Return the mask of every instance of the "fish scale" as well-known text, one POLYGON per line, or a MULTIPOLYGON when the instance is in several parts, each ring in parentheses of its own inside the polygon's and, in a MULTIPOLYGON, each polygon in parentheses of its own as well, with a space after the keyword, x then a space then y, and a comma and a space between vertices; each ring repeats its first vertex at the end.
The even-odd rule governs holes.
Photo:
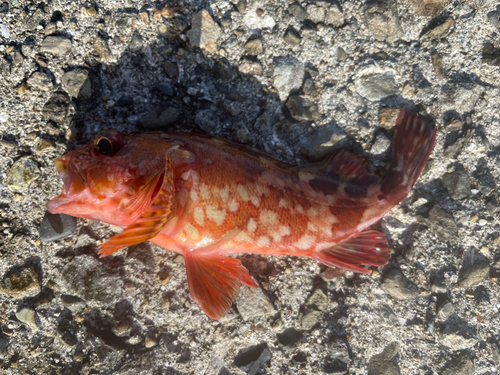
POLYGON ((257 286, 239 260, 226 255, 245 252, 269 255, 286 255, 311 257, 328 266, 363 273, 371 273, 367 266, 384 266, 390 257, 389 245, 383 234, 369 228, 407 195, 419 176, 434 146, 436 135, 436 127, 424 121, 416 114, 403 109, 398 117, 394 132, 391 164, 383 179, 367 169, 364 160, 344 149, 334 150, 322 163, 297 167, 290 166, 254 149, 214 137, 184 133, 151 133, 126 135, 113 130, 102 131, 87 145, 56 160, 56 166, 65 184, 62 194, 47 203, 49 211, 87 218, 94 218, 125 227, 123 232, 107 240, 100 249, 101 256, 106 256, 122 248, 147 240, 184 255, 189 289, 193 298, 208 316, 217 319, 223 316, 239 293, 240 285, 257 286), (103 139, 106 148, 104 153, 99 147, 103 139))

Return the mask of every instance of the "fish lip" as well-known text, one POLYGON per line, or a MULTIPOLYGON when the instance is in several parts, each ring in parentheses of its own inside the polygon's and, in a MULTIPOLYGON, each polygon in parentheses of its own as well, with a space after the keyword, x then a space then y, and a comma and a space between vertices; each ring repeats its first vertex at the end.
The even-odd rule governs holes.
POLYGON ((86 180, 82 172, 76 163, 72 160, 68 160, 64 157, 58 157, 54 161, 57 171, 64 184, 61 194, 50 200, 46 205, 49 212, 54 213, 62 213, 62 207, 67 204, 73 201, 73 199, 78 193, 82 191, 86 183, 86 180))

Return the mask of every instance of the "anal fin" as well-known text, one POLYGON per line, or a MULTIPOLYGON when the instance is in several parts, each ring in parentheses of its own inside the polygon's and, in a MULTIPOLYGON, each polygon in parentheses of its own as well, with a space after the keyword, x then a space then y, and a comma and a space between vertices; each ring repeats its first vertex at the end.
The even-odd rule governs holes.
POLYGON ((356 235, 351 237, 331 248, 324 250, 315 254, 314 258, 320 262, 330 267, 338 268, 360 273, 368 274, 372 272, 362 267, 362 265, 382 266, 387 264, 390 254, 388 242, 382 233, 374 230, 366 230, 356 235))
POLYGON ((241 284, 253 287, 258 287, 251 278, 247 270, 238 259, 218 255, 217 247, 221 247, 235 237, 240 232, 235 230, 230 232, 219 241, 204 248, 184 252, 188 284, 193 300, 199 304, 207 315, 213 319, 219 319, 225 314, 232 304, 239 292, 241 284))

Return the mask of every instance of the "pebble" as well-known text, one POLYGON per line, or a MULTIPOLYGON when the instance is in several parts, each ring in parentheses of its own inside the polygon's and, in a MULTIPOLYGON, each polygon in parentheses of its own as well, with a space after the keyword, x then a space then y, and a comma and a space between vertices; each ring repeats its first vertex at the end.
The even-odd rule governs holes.
POLYGON ((417 217, 418 221, 422 224, 427 226, 434 234, 440 241, 446 242, 457 243, 458 239, 458 228, 454 220, 453 216, 444 210, 437 204, 435 204, 429 213, 427 218, 420 216, 417 217))
POLYGON ((236 300, 236 306, 243 320, 247 321, 257 317, 274 315, 276 311, 273 306, 260 288, 253 288, 242 286, 240 289, 240 293, 236 300))
POLYGON ((330 25, 334 27, 341 27, 344 23, 344 18, 340 4, 337 1, 333 0, 335 1, 330 1, 330 6, 327 8, 325 18, 325 24, 330 25))
POLYGON ((444 345, 454 351, 472 348, 477 342, 476 333, 477 335, 476 329, 466 321, 453 313, 445 322, 440 324, 441 342, 444 345))
POLYGON ((381 288, 388 294, 392 297, 397 300, 407 300, 414 299, 418 294, 418 288, 398 269, 393 269, 383 276, 381 283, 381 288))
POLYGON ((371 357, 368 366, 368 375, 401 375, 398 364, 393 360, 399 352, 402 345, 398 342, 392 342, 384 348, 384 350, 379 354, 375 355, 371 357))
POLYGON ((445 375, 474 375, 474 363, 469 359, 467 355, 458 355, 453 358, 445 364, 444 368, 438 374, 445 375))
POLYGON ((191 29, 187 33, 191 45, 198 47, 210 53, 215 53, 217 48, 217 41, 221 33, 220 27, 214 21, 206 9, 204 9, 194 15, 191 21, 191 29))
POLYGON ((329 153, 334 149, 336 144, 346 138, 346 134, 345 131, 333 122, 320 126, 314 127, 308 137, 304 137, 301 141, 303 148, 303 153, 312 161, 320 161, 329 153))
POLYGON ((237 10, 240 14, 244 14, 246 12, 247 8, 247 1, 245 0, 238 0, 235 5, 235 6, 237 10))
POLYGON ((16 161, 10 169, 7 178, 6 182, 11 191, 16 192, 26 192, 28 189, 30 184, 34 181, 39 177, 40 173, 37 163, 32 157, 26 156, 16 161))
POLYGON ((72 44, 70 39, 64 37, 58 36, 47 36, 42 42, 40 48, 40 52, 45 53, 49 53, 57 57, 61 58, 66 56, 70 52, 72 48, 72 44))
POLYGON ((274 59, 273 84, 277 91, 281 100, 285 101, 293 90, 298 90, 302 85, 305 73, 305 68, 303 63, 291 55, 283 57, 278 57, 274 59))
POLYGON ((432 40, 435 39, 440 39, 446 37, 454 23, 453 19, 451 17, 446 19, 443 23, 439 24, 440 25, 431 26, 429 30, 425 32, 422 36, 422 38, 428 38, 432 40))
POLYGON ((309 297, 304 304, 303 309, 304 313, 301 317, 300 322, 302 329, 306 330, 310 330, 323 321, 324 312, 328 306, 328 299, 321 289, 316 289, 309 297))
POLYGON ((483 90, 479 85, 468 83, 452 83, 444 85, 439 96, 439 100, 443 111, 449 111, 454 110, 460 113, 464 113, 472 111, 483 92, 483 90))
POLYGON ((301 36, 300 35, 294 28, 290 26, 285 33, 283 38, 286 43, 293 46, 300 44, 301 40, 301 36))
POLYGON ((496 48, 493 44, 489 43, 484 43, 484 44, 481 51, 482 57, 482 61, 487 64, 493 66, 500 66, 500 48, 496 48))
POLYGON ((426 89, 430 87, 431 87, 431 83, 426 79, 421 69, 418 65, 414 65, 413 68, 413 78, 415 85, 418 89, 426 89))
POLYGON ((315 103, 305 96, 297 95, 291 95, 286 102, 286 107, 293 118, 297 120, 317 120, 320 116, 317 105, 315 103))
POLYGON ((77 225, 77 221, 75 217, 70 216, 62 214, 53 214, 46 212, 42 221, 40 225, 39 233, 39 237, 42 242, 49 242, 64 238, 68 236, 76 230, 77 225))
POLYGON ((263 53, 263 47, 262 40, 260 39, 251 39, 245 43, 244 48, 247 54, 249 55, 256 56, 263 53))
POLYGON ((158 106, 153 111, 146 115, 139 121, 140 125, 149 130, 166 130, 180 119, 181 114, 178 108, 174 106, 158 106))
POLYGON ((262 75, 263 73, 263 69, 262 64, 258 61, 254 59, 248 58, 243 58, 238 67, 239 72, 245 74, 258 75, 262 75))
POLYGON ((46 120, 55 122, 57 124, 61 125, 65 123, 70 105, 71 101, 70 97, 67 93, 62 90, 57 90, 59 91, 54 92, 50 98, 45 104, 42 110, 42 112, 46 120))
POLYGON ((470 180, 463 166, 457 164, 454 171, 444 174, 441 179, 443 185, 447 190, 452 199, 456 200, 460 200, 471 196, 471 191, 470 180))
POLYGON ((449 301, 446 301, 437 307, 437 318, 441 321, 443 322, 447 320, 451 315, 455 313, 456 309, 454 304, 449 301))
POLYGON ((237 36, 233 34, 221 44, 221 47, 225 49, 231 49, 235 47, 239 44, 237 36))
POLYGON ((0 123, 6 123, 8 121, 9 117, 9 115, 8 114, 4 112, 0 112, 0 123))
POLYGON ((440 78, 444 78, 445 76, 445 71, 443 65, 443 60, 440 54, 439 55, 436 51, 432 51, 434 52, 431 52, 431 58, 435 74, 440 78))
POLYGON ((345 50, 341 47, 340 46, 336 48, 336 51, 335 56, 337 61, 345 61, 347 58, 347 54, 345 50))
POLYGON ((166 61, 164 64, 163 68, 166 75, 170 78, 174 78, 178 77, 179 73, 179 69, 177 63, 169 61, 166 61))
POLYGON ((18 319, 22 322, 27 324, 33 328, 36 329, 38 328, 35 322, 35 311, 26 307, 15 313, 17 319, 18 319))
POLYGON ((497 211, 498 209, 498 205, 497 201, 495 197, 491 196, 492 197, 488 197, 485 202, 485 206, 489 214, 493 216, 497 211))
POLYGON ((69 94, 74 98, 80 101, 87 101, 91 99, 93 94, 92 89, 92 85, 88 70, 86 69, 79 68, 66 72, 61 78, 61 80, 69 94))
POLYGON ((5 24, 0 24, 0 32, 3 38, 8 39, 10 38, 10 32, 8 28, 5 24))
POLYGON ((135 52, 139 52, 142 50, 143 46, 143 39, 141 35, 137 32, 134 32, 134 33, 130 41, 129 46, 130 51, 135 52))
POLYGON ((478 252, 473 247, 467 254, 460 269, 459 274, 458 283, 461 288, 468 288, 479 284, 483 282, 489 275, 490 269, 489 260, 482 254, 478 252))
POLYGON ((399 94, 399 89, 396 83, 392 72, 386 72, 384 73, 371 74, 362 76, 355 80, 355 88, 359 95, 371 101, 378 101, 391 96, 399 94))
POLYGON ((397 8, 391 0, 380 0, 378 1, 370 1, 365 6, 364 12, 365 22, 368 28, 377 40, 391 43, 402 37, 403 33, 399 21, 397 8))
POLYGON ((157 84, 156 83, 156 88, 164 95, 168 96, 172 96, 174 95, 174 91, 170 83, 170 82, 165 81, 157 84))
POLYGON ((379 112, 379 125, 383 128, 389 130, 391 130, 396 125, 396 121, 399 114, 401 110, 400 108, 381 108, 379 112))
POLYGON ((94 51, 96 52, 99 57, 101 61, 107 62, 111 60, 112 56, 112 53, 108 44, 107 40, 102 37, 98 35, 95 39, 93 46, 94 51))
POLYGON ((415 8, 415 9, 419 15, 427 17, 433 17, 437 15, 442 11, 448 2, 448 0, 408 0, 415 8))
POLYGON ((46 73, 42 72, 35 72, 28 78, 27 83, 30 88, 32 88, 37 89, 43 91, 48 91, 52 89, 53 85, 53 84, 52 80, 48 77, 46 73))
MULTIPOLYGON (((464 147, 473 137, 474 133, 472 129, 469 129, 461 133, 463 134, 454 142, 445 147, 444 154, 445 158, 451 159, 455 159, 459 156, 462 151, 464 147)), ((474 188, 470 191, 474 194, 474 188)))
POLYGON ((276 22, 272 16, 267 12, 260 8, 256 7, 258 5, 254 4, 246 10, 247 11, 243 17, 243 21, 248 28, 253 29, 267 29, 271 30, 276 26, 276 22))
POLYGON ((487 14, 487 18, 488 22, 494 26, 500 29, 500 5, 497 5, 495 10, 488 13, 487 14))
POLYGON ((116 271, 114 272, 91 256, 87 255, 80 255, 72 259, 62 270, 62 278, 66 283, 69 290, 77 296, 88 302, 95 301, 104 303, 108 305, 112 305, 118 302, 122 298, 123 281, 116 271))
POLYGON ((391 142, 388 137, 384 134, 380 133, 382 134, 377 135, 376 139, 371 148, 370 152, 374 155, 380 155, 388 151, 389 148, 391 144, 391 142))
POLYGON ((267 343, 262 343, 257 345, 245 348, 240 350, 234 359, 234 365, 244 372, 248 375, 255 375, 260 372, 258 370, 268 365, 272 357, 271 353, 268 347, 267 343))
POLYGON ((40 275, 35 265, 26 263, 22 265, 16 265, 10 268, 4 275, 0 284, 0 292, 16 298, 33 297, 41 292, 41 282, 40 275))
POLYGON ((315 5, 313 4, 308 4, 306 10, 307 8, 308 19, 313 22, 316 23, 324 22, 325 20, 326 13, 326 9, 322 6, 315 5))
POLYGON ((295 2, 288 7, 288 11, 297 21, 302 22, 307 19, 308 15, 308 14, 304 8, 297 2, 295 2))
POLYGON ((301 342, 304 335, 303 335, 302 331, 295 328, 288 328, 283 331, 284 332, 278 333, 277 334, 277 339, 280 344, 287 347, 295 347, 301 342))

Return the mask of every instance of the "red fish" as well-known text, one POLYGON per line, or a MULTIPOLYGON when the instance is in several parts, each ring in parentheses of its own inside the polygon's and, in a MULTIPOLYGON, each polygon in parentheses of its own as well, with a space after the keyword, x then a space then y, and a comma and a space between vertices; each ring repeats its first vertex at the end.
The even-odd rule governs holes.
POLYGON ((218 319, 228 310, 238 293, 241 284, 257 286, 239 260, 225 255, 240 253, 278 254, 311 257, 328 266, 363 273, 371 273, 363 265, 382 266, 386 264, 390 253, 387 241, 382 233, 369 228, 407 195, 419 176, 435 144, 436 134, 435 126, 424 121, 414 113, 402 109, 394 130, 391 162, 385 177, 370 172, 361 158, 343 149, 336 150, 321 163, 297 167, 280 162, 263 153, 223 139, 186 133, 151 133, 126 135, 114 130, 103 131, 85 146, 54 161, 64 183, 62 194, 47 203, 48 210, 53 213, 62 213, 78 217, 96 219, 125 228, 122 233, 108 239, 100 248, 100 256, 107 256, 118 250, 147 240, 184 255, 189 287, 192 297, 211 318, 218 319))

